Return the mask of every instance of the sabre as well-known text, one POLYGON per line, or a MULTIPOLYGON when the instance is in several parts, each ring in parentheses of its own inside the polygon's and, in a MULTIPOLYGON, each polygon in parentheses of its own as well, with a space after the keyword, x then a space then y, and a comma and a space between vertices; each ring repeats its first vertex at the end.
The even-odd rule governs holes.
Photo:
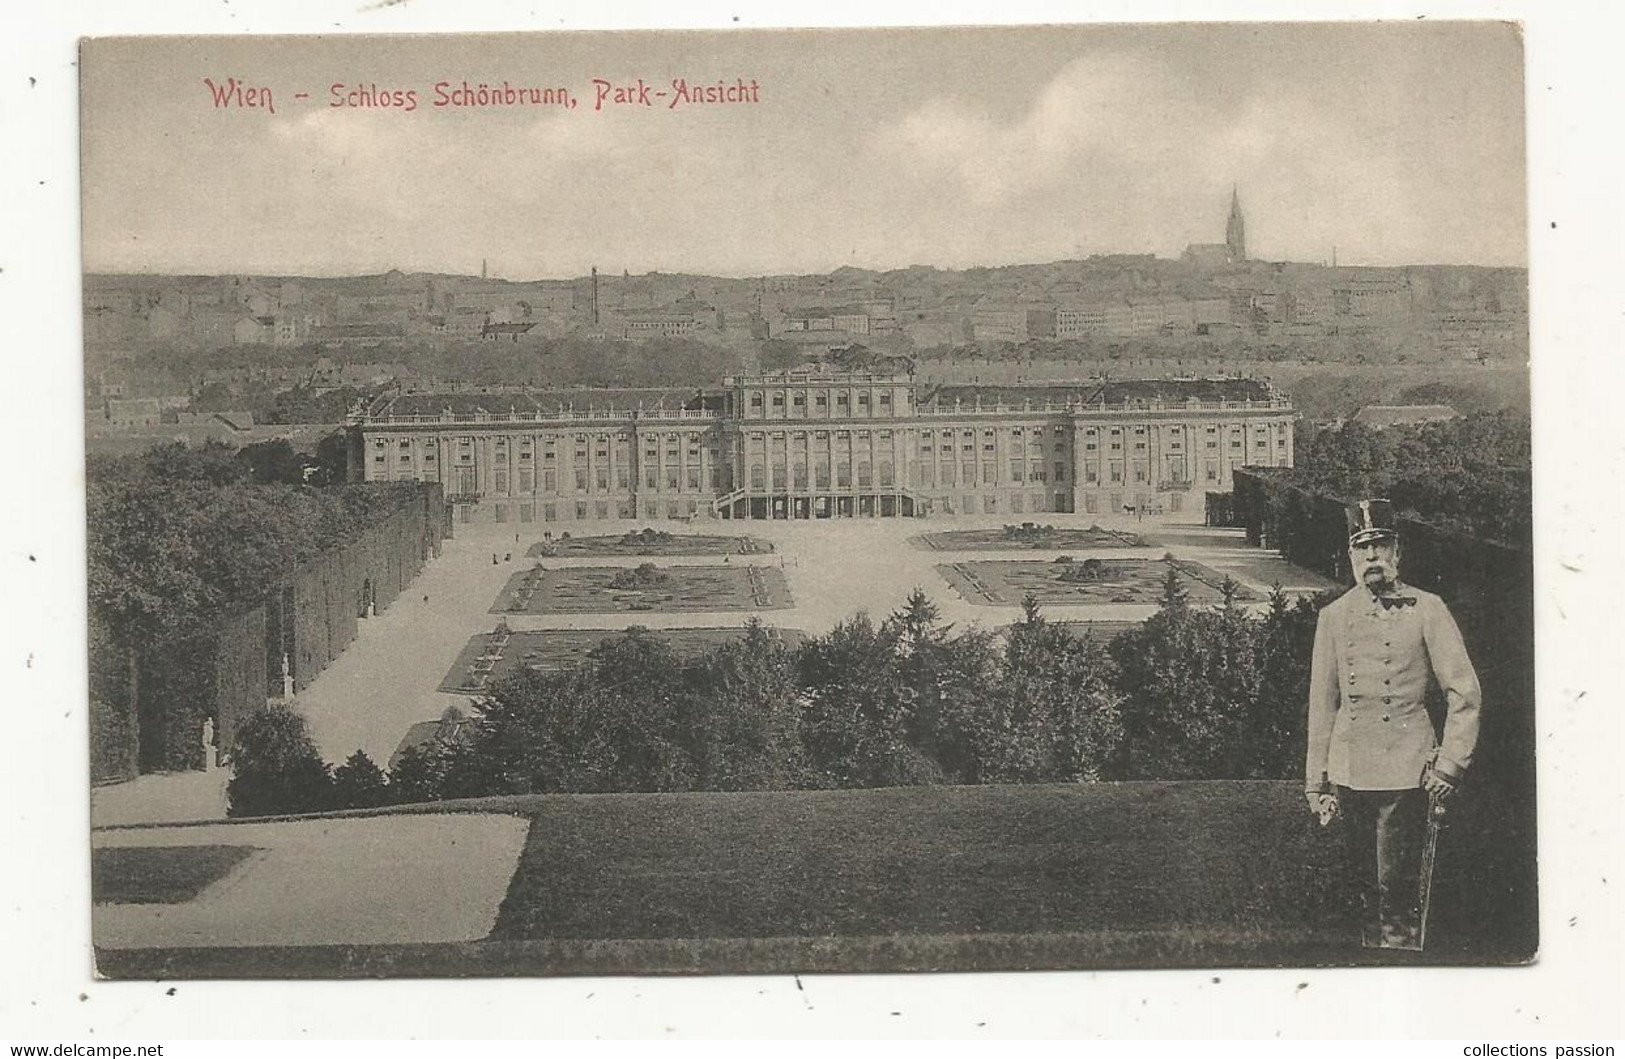
POLYGON ((1429 794, 1426 836, 1420 869, 1420 916, 1418 946, 1419 950, 1425 950, 1427 937, 1433 876, 1438 839, 1443 827, 1447 809, 1443 795, 1429 794))

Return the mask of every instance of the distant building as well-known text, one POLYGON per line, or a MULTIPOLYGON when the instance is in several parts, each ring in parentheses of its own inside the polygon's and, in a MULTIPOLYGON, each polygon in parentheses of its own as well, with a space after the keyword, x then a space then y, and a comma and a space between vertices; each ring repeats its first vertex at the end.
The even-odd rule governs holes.
POLYGON ((535 323, 525 322, 511 322, 507 323, 488 323, 482 328, 481 337, 486 340, 504 340, 516 342, 535 327, 535 323))
POLYGON ((1232 202, 1226 229, 1226 244, 1232 264, 1247 261, 1245 238, 1245 222, 1239 203, 1238 189, 1233 186, 1232 202))
POLYGON ((160 425, 162 418, 162 404, 157 398, 119 398, 106 401, 106 417, 110 425, 117 427, 147 427, 160 425))
POLYGON ((273 316, 247 316, 240 318, 233 326, 232 333, 234 345, 273 345, 276 333, 276 322, 273 316))
POLYGON ((969 321, 969 339, 980 341, 994 340, 1017 341, 1028 338, 1028 311, 1025 307, 1002 305, 979 305, 971 314, 969 321))
POLYGON ((1248 260, 1245 239, 1245 221, 1239 203, 1239 191, 1233 187, 1232 200, 1226 224, 1226 239, 1224 243, 1190 244, 1183 253, 1183 260, 1202 270, 1206 270, 1244 263, 1248 260))
POLYGON ((728 378, 722 390, 611 390, 468 392, 385 395, 360 416, 353 433, 364 481, 440 480, 463 521, 530 522, 657 518, 804 519, 972 514, 1105 513, 1160 503, 1175 512, 1200 501, 1201 492, 1228 490, 1236 467, 1292 465, 1295 410, 1263 381, 1247 379, 1171 379, 1044 386, 926 386, 916 383, 911 362, 850 348, 790 371, 728 378))
POLYGON ((801 308, 786 312, 780 332, 773 337, 791 333, 836 331, 852 335, 865 335, 871 332, 871 315, 865 308, 854 306, 801 308))
POLYGON ((1075 338, 1096 335, 1126 336, 1133 332, 1133 315, 1128 303, 1119 299, 1058 308, 1056 312, 1056 338, 1075 338))
POLYGON ((689 336, 699 329, 700 323, 694 312, 667 310, 624 310, 619 314, 621 319, 621 337, 632 341, 689 336))
POLYGON ((1392 426, 1451 420, 1461 416, 1452 406, 1440 404, 1424 405, 1369 405, 1361 408, 1352 420, 1376 431, 1392 426))
POLYGON ((404 329, 398 324, 361 323, 357 324, 339 324, 313 328, 311 338, 314 343, 335 348, 373 348, 389 342, 400 342, 404 337, 404 329))

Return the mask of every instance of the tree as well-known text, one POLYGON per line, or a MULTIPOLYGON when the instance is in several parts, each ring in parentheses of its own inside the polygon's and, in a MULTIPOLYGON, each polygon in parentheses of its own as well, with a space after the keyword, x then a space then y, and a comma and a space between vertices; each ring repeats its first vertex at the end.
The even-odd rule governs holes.
POLYGON ((907 730, 915 693, 903 686, 896 660, 896 630, 876 627, 867 615, 861 612, 824 635, 804 641, 797 654, 797 681, 803 692, 802 737, 817 786, 862 787, 902 785, 929 780, 937 770, 934 765, 911 745, 907 730))
POLYGON ((685 669, 682 729, 685 747, 694 764, 696 788, 704 790, 784 790, 805 786, 806 764, 799 733, 800 709, 791 653, 753 617, 740 641, 728 643, 695 660, 685 669))
POLYGON ((1177 565, 1170 560, 1163 582, 1162 593, 1159 604, 1163 611, 1182 611, 1188 607, 1188 592, 1181 579, 1177 565))
POLYGON ((331 808, 333 799, 332 778, 311 737, 304 717, 285 706, 273 705, 250 716, 238 730, 231 757, 233 775, 228 784, 228 816, 244 816, 316 812, 331 808))
POLYGON ((244 446, 237 455, 249 468, 249 479, 257 484, 269 484, 278 483, 298 485, 304 483, 304 472, 307 461, 306 457, 295 451, 291 443, 284 439, 279 438, 244 446))
POLYGON ((363 751, 357 750, 345 762, 334 770, 333 779, 334 805, 339 808, 370 808, 386 804, 389 800, 386 774, 363 751))
POLYGON ((347 433, 342 430, 337 430, 323 436, 318 443, 314 458, 315 469, 309 481, 311 485, 322 487, 342 484, 347 482, 349 441, 347 433))
POLYGON ((1047 623, 1033 598, 1024 603, 1025 618, 1012 627, 999 665, 990 710, 974 741, 978 761, 974 782, 1083 782, 1101 779, 1121 740, 1120 694, 1112 687, 1110 662, 1102 648, 1086 636, 1080 639, 1064 628, 1047 623))
POLYGON ((680 728, 684 703, 684 676, 681 664, 665 641, 638 630, 598 645, 584 664, 561 672, 521 671, 499 682, 476 706, 471 742, 455 776, 459 790, 478 786, 480 793, 666 791, 692 789, 695 771, 680 728))

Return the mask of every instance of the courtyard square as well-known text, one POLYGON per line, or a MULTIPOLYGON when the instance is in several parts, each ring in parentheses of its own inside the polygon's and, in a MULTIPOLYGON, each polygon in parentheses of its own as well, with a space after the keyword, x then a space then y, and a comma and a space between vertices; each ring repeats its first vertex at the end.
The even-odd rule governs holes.
MULTIPOLYGON (((603 642, 625 636, 632 628, 559 629, 516 631, 500 624, 494 631, 471 637, 440 686, 441 692, 477 694, 522 668, 545 671, 562 670, 585 662, 590 652, 603 642)), ((745 627, 718 627, 659 629, 638 628, 646 635, 664 642, 681 656, 698 655, 745 636, 745 627)), ((802 630, 768 627, 768 634, 793 649, 807 638, 802 630)))
MULTIPOLYGON (((1081 562, 1000 561, 973 561, 938 565, 937 570, 962 597, 972 603, 1004 606, 1018 604, 1030 594, 1042 605, 1156 604, 1161 598, 1168 569, 1176 569, 1192 603, 1211 603, 1220 600, 1224 575, 1199 563, 1184 560, 1106 559, 1081 562)), ((1255 602, 1262 597, 1237 581, 1237 602, 1255 602)))
POLYGON ((636 568, 606 567, 537 568, 512 575, 491 609, 491 613, 538 614, 595 614, 651 611, 699 612, 783 609, 793 606, 788 583, 780 569, 755 565, 657 567, 649 563, 636 568))

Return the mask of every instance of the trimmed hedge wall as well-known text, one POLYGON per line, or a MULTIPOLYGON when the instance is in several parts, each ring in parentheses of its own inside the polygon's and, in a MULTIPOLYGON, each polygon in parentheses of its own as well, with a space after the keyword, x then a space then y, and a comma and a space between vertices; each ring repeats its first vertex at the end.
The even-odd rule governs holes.
POLYGON ((288 648, 296 689, 305 687, 357 636, 359 620, 369 600, 377 611, 387 607, 439 549, 446 523, 440 485, 425 482, 413 497, 349 540, 297 566, 283 584, 266 587, 266 603, 208 621, 206 632, 154 642, 120 645, 105 624, 91 615, 91 776, 96 784, 128 779, 139 773, 199 769, 206 765, 202 734, 205 719, 215 720, 217 746, 228 755, 241 723, 283 692, 281 658, 288 648))

